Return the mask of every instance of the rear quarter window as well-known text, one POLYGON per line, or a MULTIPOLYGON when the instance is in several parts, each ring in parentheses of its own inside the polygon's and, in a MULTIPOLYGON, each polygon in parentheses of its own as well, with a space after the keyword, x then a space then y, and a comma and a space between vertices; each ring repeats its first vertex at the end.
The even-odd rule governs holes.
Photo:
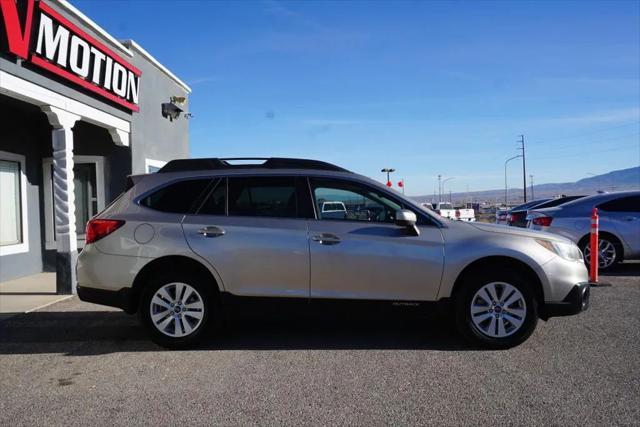
POLYGON ((191 179, 176 182, 168 185, 157 190, 140 201, 141 205, 154 210, 170 213, 178 213, 185 214, 193 211, 201 199, 212 180, 210 179, 191 179))

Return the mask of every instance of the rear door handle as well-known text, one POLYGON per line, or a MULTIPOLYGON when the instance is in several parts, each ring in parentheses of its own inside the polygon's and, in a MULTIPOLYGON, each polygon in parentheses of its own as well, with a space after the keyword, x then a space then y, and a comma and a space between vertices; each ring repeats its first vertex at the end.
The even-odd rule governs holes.
POLYGON ((225 230, 217 226, 208 226, 198 230, 198 233, 204 236, 205 237, 219 237, 224 235, 225 234, 225 230))
POLYGON ((329 233, 320 233, 322 234, 312 236, 312 240, 319 243, 323 245, 333 245, 337 244, 341 242, 341 239, 337 236, 333 234, 329 233))

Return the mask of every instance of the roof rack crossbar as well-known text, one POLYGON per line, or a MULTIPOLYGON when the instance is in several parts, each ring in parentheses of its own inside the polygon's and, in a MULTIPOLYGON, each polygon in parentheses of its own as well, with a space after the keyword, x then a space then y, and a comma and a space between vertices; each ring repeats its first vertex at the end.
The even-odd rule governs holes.
POLYGON ((345 172, 349 171, 338 166, 325 162, 307 159, 283 158, 273 157, 269 158, 257 157, 238 157, 234 158, 210 158, 180 159, 170 161, 157 172, 164 173, 184 171, 212 170, 252 168, 277 169, 302 169, 321 170, 345 172), (254 160, 264 161, 261 163, 248 163, 234 164, 229 162, 240 161, 251 161, 254 160))

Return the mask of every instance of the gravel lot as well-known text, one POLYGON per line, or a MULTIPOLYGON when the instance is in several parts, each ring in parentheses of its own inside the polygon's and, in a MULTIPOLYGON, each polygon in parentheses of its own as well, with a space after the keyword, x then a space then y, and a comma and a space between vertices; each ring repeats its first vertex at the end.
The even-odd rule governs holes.
POLYGON ((290 424, 476 424, 494 422, 509 424, 640 424, 640 264, 626 264, 604 279, 614 286, 593 289, 591 310, 578 316, 541 321, 536 332, 523 346, 507 351, 480 351, 467 347, 444 318, 417 319, 413 317, 337 319, 302 317, 286 321, 274 316, 257 322, 245 320, 195 351, 166 352, 148 341, 135 316, 70 299, 33 313, 21 315, 0 322, 0 423, 13 425, 130 424, 290 424))

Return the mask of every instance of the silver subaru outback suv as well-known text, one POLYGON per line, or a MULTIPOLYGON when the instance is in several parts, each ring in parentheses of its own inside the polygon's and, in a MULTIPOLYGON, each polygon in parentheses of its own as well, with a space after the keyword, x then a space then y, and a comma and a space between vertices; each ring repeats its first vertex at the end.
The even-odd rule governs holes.
POLYGON ((370 179, 325 162, 299 159, 211 159, 172 160, 156 174, 140 176, 125 193, 87 224, 86 244, 77 261, 78 295, 84 301, 118 307, 129 313, 137 312, 155 342, 169 348, 185 348, 200 339, 230 301, 280 298, 304 305, 341 301, 367 301, 383 304, 419 306, 429 309, 444 308, 455 317, 460 332, 475 344, 491 348, 508 348, 523 342, 532 334, 539 318, 577 314, 589 306, 589 286, 581 252, 572 241, 552 234, 490 224, 466 223, 443 219, 406 197, 370 179), (341 209, 322 209, 328 204, 345 207, 341 209))

